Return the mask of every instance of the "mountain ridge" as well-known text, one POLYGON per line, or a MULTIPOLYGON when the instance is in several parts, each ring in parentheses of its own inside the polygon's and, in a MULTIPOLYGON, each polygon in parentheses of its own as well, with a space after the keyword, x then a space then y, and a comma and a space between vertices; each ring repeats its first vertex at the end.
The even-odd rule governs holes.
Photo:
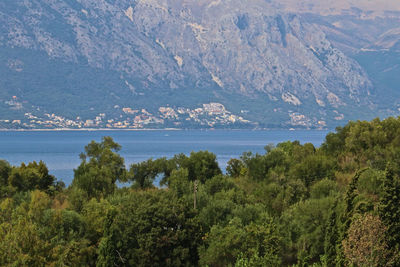
MULTIPOLYGON (((43 128, 32 121, 27 113, 43 122, 51 114, 85 125, 87 121, 96 121, 96 117, 102 117, 101 124, 95 126, 102 127, 120 122, 127 127, 207 127, 320 128, 333 127, 350 119, 369 119, 377 115, 384 116, 396 114, 397 106, 381 99, 382 92, 396 92, 395 86, 388 86, 366 66, 362 65, 371 50, 397 52, 398 32, 400 18, 393 8, 389 16, 379 8, 373 17, 370 10, 351 9, 338 16, 336 8, 328 14, 312 14, 312 9, 295 12, 290 9, 296 6, 290 0, 279 3, 275 1, 170 1, 166 0, 112 1, 96 1, 86 0, 66 2, 53 0, 23 2, 7 0, 0 4, 0 50, 0 67, 3 73, 0 85, 1 118, 0 127, 43 128), (210 103, 220 103, 230 114, 250 123, 224 123, 213 114, 203 120, 190 116, 164 118, 160 110, 168 107, 177 112, 180 108, 194 110, 210 103), (133 124, 136 116, 151 116, 156 119, 147 124, 133 124), (124 108, 135 110, 146 109, 144 113, 131 114, 124 112, 124 108), (13 125, 4 121, 11 119, 22 122, 13 125), (15 96, 19 105, 9 105, 15 96), (38 61, 43 66, 35 66, 38 61)), ((389 64, 386 69, 396 67, 389 64)))

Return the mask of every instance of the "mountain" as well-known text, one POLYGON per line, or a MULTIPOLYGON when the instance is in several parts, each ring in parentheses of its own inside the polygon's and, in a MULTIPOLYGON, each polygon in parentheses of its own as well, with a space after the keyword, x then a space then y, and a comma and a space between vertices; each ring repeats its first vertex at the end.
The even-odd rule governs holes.
POLYGON ((74 128, 89 127, 132 128, 154 127, 195 128, 219 127, 300 128, 329 128, 346 122, 350 119, 365 119, 396 114, 399 104, 398 82, 400 46, 400 5, 397 0, 384 0, 378 5, 366 0, 317 1, 271 0, 242 1, 238 0, 135 0, 30 0, 2 0, 0 4, 0 128, 74 128))

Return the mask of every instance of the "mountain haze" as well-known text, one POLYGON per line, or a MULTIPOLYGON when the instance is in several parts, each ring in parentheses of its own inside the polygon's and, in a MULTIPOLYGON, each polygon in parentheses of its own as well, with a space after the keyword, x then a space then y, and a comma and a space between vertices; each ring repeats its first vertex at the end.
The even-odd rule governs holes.
POLYGON ((313 0, 301 1, 288 0, 278 1, 257 0, 249 1, 231 0, 227 1, 125 0, 30 0, 2 0, 0 6, 0 128, 85 127, 135 128, 148 127, 213 127, 320 128, 333 127, 350 119, 365 119, 396 114, 399 103, 400 25, 400 3, 396 0, 372 1, 362 0, 349 0, 321 2, 313 0))

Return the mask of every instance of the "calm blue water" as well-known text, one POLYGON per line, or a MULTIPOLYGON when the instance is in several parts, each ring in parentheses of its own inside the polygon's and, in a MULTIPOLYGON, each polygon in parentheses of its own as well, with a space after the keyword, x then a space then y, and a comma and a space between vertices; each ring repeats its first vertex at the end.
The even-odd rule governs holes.
POLYGON ((51 173, 68 185, 72 182, 73 171, 80 163, 79 155, 91 140, 100 141, 103 136, 110 136, 123 147, 120 153, 124 158, 127 166, 135 162, 139 162, 149 158, 170 157, 179 153, 188 154, 192 151, 207 150, 216 154, 221 168, 225 168, 228 160, 234 157, 238 157, 244 152, 248 151, 264 153, 264 146, 271 143, 276 144, 280 142, 298 140, 302 143, 310 142, 317 146, 323 142, 327 131, 262 131, 242 130, 238 131, 222 130, 209 131, 199 130, 175 131, 158 131, 60 131, 38 132, 0 132, 0 159, 4 159, 17 166, 22 162, 26 162, 43 160, 49 168, 51 173))

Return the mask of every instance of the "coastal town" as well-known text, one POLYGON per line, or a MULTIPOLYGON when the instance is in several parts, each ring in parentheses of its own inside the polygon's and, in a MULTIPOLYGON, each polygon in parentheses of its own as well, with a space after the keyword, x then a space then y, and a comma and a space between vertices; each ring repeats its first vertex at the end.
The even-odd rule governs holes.
MULTIPOLYGON (((56 114, 33 112, 26 112, 23 119, 16 119, 12 120, 8 119, 0 118, 0 128, 11 129, 134 129, 185 128, 188 126, 202 128, 220 128, 233 126, 235 125, 243 127, 253 125, 250 121, 227 110, 223 104, 219 103, 208 103, 194 109, 183 107, 175 107, 163 106, 158 108, 157 112, 151 112, 143 108, 125 107, 114 106, 116 111, 112 116, 102 112, 91 118, 81 118, 83 117, 69 118, 56 114)), ((16 101, 8 103, 18 109, 21 104, 16 101)))

